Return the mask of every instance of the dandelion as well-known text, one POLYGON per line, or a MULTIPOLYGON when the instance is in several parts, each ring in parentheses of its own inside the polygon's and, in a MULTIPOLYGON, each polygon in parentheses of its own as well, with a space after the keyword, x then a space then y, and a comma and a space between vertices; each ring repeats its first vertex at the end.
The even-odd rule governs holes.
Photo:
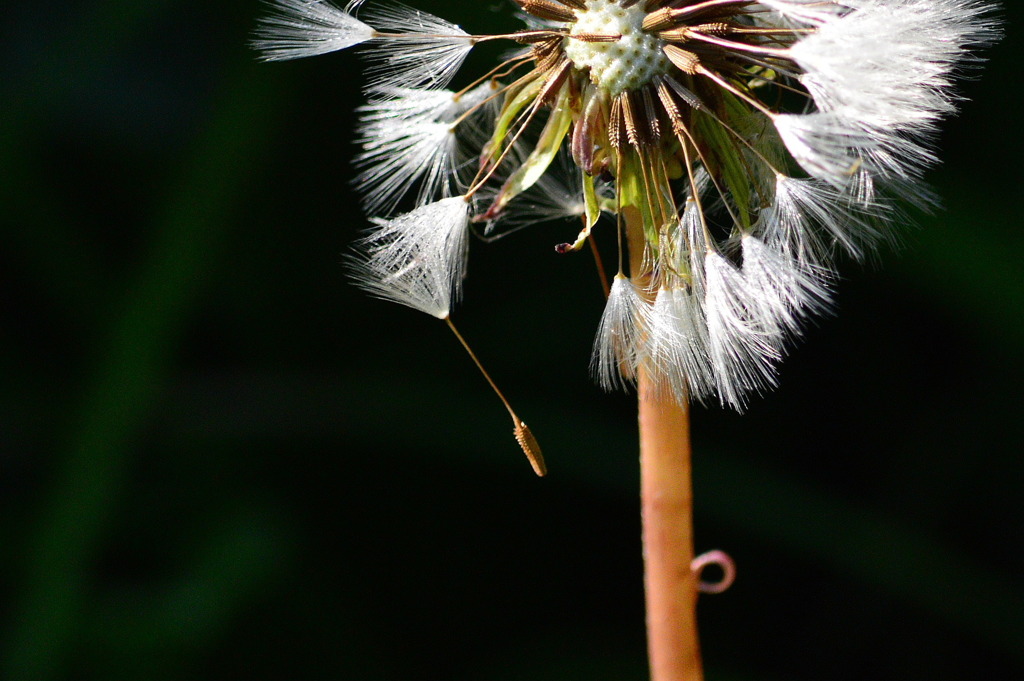
MULTIPOLYGON (((601 324, 591 365, 603 386, 623 385, 643 365, 657 383, 670 386, 678 399, 718 400, 741 409, 751 395, 775 384, 777 364, 802 319, 826 308, 838 251, 860 258, 891 232, 894 199, 928 202, 920 174, 936 160, 929 144, 937 120, 954 109, 957 98, 951 83, 959 66, 972 60, 971 50, 997 35, 985 5, 973 0, 703 0, 516 0, 533 25, 504 35, 470 35, 454 24, 399 4, 345 8, 310 0, 280 0, 258 31, 255 45, 269 60, 309 56, 365 43, 370 53, 370 103, 361 108, 357 183, 370 214, 387 216, 411 197, 419 210, 458 194, 470 208, 469 219, 506 232, 548 217, 579 217, 586 226, 571 251, 583 245, 602 212, 618 214, 617 231, 635 231, 642 239, 620 234, 631 245, 629 279, 644 292, 645 305, 614 325, 601 324), (502 65, 462 91, 443 90, 475 44, 501 38, 521 45, 502 65), (658 290, 673 291, 694 310, 655 327, 677 329, 674 335, 642 332, 643 319, 653 314, 658 290), (485 138, 474 154, 459 145, 485 138), (635 348, 622 344, 621 335, 637 339, 635 348), (670 336, 687 349, 669 349, 670 336)), ((407 259, 440 237, 414 219, 381 223, 394 232, 388 266, 401 273, 407 259)), ((430 262, 438 277, 460 286, 464 263, 454 256, 430 262)), ((396 287, 405 277, 382 273, 396 287)), ((622 314, 620 302, 612 297, 613 316, 622 314)))
MULTIPOLYGON (((557 249, 568 254, 601 237, 617 244, 618 265, 590 359, 594 376, 606 389, 638 383, 643 409, 680 419, 691 401, 714 402, 742 410, 752 395, 776 385, 778 365, 806 319, 827 309, 839 255, 861 258, 896 231, 902 201, 925 206, 933 200, 921 177, 937 159, 932 143, 938 120, 956 110, 955 77, 975 60, 975 50, 999 37, 989 6, 982 0, 515 0, 526 26, 500 35, 474 35, 440 18, 397 4, 339 7, 317 0, 277 0, 253 44, 268 59, 290 59, 363 45, 368 51, 369 104, 362 108, 358 186, 377 227, 362 241, 356 280, 373 293, 446 320, 462 286, 467 242, 477 223, 500 235, 537 220, 564 216, 581 222, 580 238, 557 249), (445 90, 474 46, 501 39, 514 47, 501 63, 460 90, 445 90)), ((652 641, 652 661, 658 677, 686 655, 661 660, 652 641)))

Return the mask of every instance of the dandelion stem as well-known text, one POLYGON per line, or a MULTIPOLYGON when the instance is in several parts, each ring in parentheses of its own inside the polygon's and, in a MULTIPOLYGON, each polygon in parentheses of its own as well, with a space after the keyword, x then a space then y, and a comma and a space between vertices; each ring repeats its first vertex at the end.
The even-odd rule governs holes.
POLYGON ((645 373, 641 372, 639 379, 639 412, 641 463, 641 490, 649 662, 651 681, 700 681, 703 677, 697 629, 696 608, 698 593, 697 579, 690 567, 693 557, 691 455, 688 406, 677 404, 670 391, 656 390, 645 373))
MULTIPOLYGON (((639 428, 641 476, 641 493, 649 665, 651 681, 703 681, 703 674, 699 648, 696 615, 698 580, 691 568, 693 557, 691 452, 688 404, 677 402, 671 391, 659 390, 641 367, 638 378, 639 428)), ((623 209, 630 238, 631 271, 639 273, 643 260, 643 233, 639 211, 630 206, 623 209)))

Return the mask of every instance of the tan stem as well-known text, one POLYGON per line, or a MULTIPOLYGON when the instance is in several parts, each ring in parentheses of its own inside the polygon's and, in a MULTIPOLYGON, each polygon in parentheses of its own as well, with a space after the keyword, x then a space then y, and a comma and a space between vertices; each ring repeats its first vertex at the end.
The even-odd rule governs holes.
POLYGON ((691 568, 693 557, 691 454, 688 407, 679 404, 670 393, 655 389, 645 372, 639 376, 639 410, 642 512, 649 661, 652 681, 700 681, 703 677, 697 629, 696 613, 698 581, 691 568))
MULTIPOLYGON (((678 403, 671 391, 658 390, 645 371, 640 370, 638 380, 642 518, 647 616, 648 648, 651 681, 702 681, 703 675, 697 628, 696 609, 698 594, 698 580, 690 566, 694 558, 692 510, 691 449, 688 405, 678 403)), ((624 207, 623 214, 630 248, 631 276, 643 280, 643 241, 641 217, 634 207, 624 207)))

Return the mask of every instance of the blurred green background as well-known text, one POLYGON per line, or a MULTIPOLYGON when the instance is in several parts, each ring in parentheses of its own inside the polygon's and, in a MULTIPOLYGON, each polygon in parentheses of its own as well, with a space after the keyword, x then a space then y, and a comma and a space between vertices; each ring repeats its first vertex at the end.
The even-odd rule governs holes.
MULTIPOLYGON (((365 223, 350 187, 353 109, 360 101, 361 63, 352 52, 284 64, 257 64, 246 42, 261 4, 247 0, 58 1, 5 4, 0 19, 0 301, 0 678, 5 681, 233 678, 488 681, 640 681, 646 677, 633 403, 629 396, 601 394, 587 377, 588 352, 602 305, 588 256, 556 256, 551 247, 576 235, 573 224, 541 225, 490 245, 475 242, 460 326, 545 447, 552 474, 536 480, 511 438, 507 416, 443 326, 424 315, 369 299, 346 282, 341 255, 365 223)), ((1012 23, 981 77, 966 84, 964 113, 943 128, 942 167, 930 175, 947 206, 905 232, 905 247, 866 266, 849 263, 839 288, 837 315, 818 322, 783 367, 780 390, 755 401, 745 416, 701 407, 694 413, 698 550, 727 549, 739 563, 739 580, 729 593, 701 601, 702 635, 709 681, 955 680, 1024 678, 1024 534, 1021 387, 1024 382, 1024 236, 1018 222, 1022 169, 1018 42, 1012 23)), ((479 32, 507 27, 508 3, 425 0, 416 4, 479 32)))

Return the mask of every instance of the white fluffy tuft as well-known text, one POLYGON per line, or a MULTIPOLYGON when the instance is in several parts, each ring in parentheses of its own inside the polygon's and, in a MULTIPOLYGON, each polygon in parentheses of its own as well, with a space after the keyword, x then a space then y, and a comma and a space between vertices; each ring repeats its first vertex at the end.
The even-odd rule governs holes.
POLYGON ((649 335, 644 350, 643 362, 657 389, 681 401, 692 398, 703 401, 714 390, 715 384, 709 349, 709 334, 700 299, 690 290, 679 288, 670 289, 664 288, 658 292, 651 314, 649 335))
POLYGON ((759 4, 772 10, 778 17, 773 17, 775 23, 797 26, 820 26, 836 19, 850 10, 848 6, 838 2, 824 2, 820 0, 759 0, 759 4))
POLYGON ((742 239, 742 273, 753 294, 751 298, 753 310, 748 310, 748 314, 759 317, 761 326, 767 329, 774 329, 783 336, 792 337, 799 335, 801 322, 809 315, 826 311, 830 302, 830 292, 823 271, 802 267, 795 258, 783 252, 773 249, 757 238, 746 234, 742 239))
POLYGON ((907 130, 928 131, 937 118, 954 110, 956 97, 951 88, 953 74, 960 63, 970 59, 970 48, 991 40, 997 33, 985 15, 988 10, 984 5, 968 0, 854 0, 856 9, 823 24, 789 50, 791 55, 806 73, 801 80, 811 93, 820 110, 851 109, 851 119, 876 127, 902 126, 907 130))
POLYGON ((709 331, 710 353, 718 397, 722 404, 743 411, 750 393, 760 392, 776 385, 775 366, 782 356, 782 335, 777 326, 763 318, 759 301, 760 292, 745 278, 740 270, 718 253, 709 252, 706 258, 707 294, 705 300, 705 312, 709 331))
POLYGON ((605 390, 612 390, 623 387, 634 379, 640 356, 640 344, 647 331, 650 306, 637 286, 621 273, 614 279, 598 329, 592 353, 591 370, 597 381, 605 390))
POLYGON ((772 117, 776 129, 789 152, 807 173, 838 188, 847 187, 857 172, 865 164, 864 151, 872 147, 874 143, 871 137, 849 119, 835 112, 805 114, 782 114, 772 117))
POLYGON ((365 14, 381 35, 369 45, 368 58, 373 62, 368 72, 371 82, 371 90, 392 87, 407 87, 432 89, 445 88, 474 46, 473 38, 458 26, 428 13, 399 4, 372 7, 365 14))
POLYGON ((464 197, 452 197, 419 208, 396 218, 377 221, 377 230, 361 240, 351 261, 351 273, 357 284, 374 295, 413 308, 442 319, 449 315, 452 302, 460 296, 468 247, 469 205, 464 197))
POLYGON ((451 196, 457 189, 457 171, 460 163, 457 134, 476 124, 473 114, 462 120, 462 115, 478 107, 494 93, 494 86, 488 82, 460 96, 452 91, 389 87, 373 92, 378 98, 358 109, 361 117, 357 142, 363 149, 354 162, 363 169, 356 179, 356 185, 363 194, 365 211, 372 214, 388 214, 411 189, 418 186, 417 205, 423 205, 439 198, 451 196))
POLYGON ((800 179, 779 175, 776 179, 775 192, 773 205, 765 211, 759 225, 759 234, 767 245, 799 263, 805 269, 830 266, 836 245, 854 258, 862 258, 868 249, 883 238, 884 208, 873 202, 869 195, 841 192, 826 183, 813 179, 800 179))
POLYGON ((418 206, 441 196, 450 196, 453 190, 452 183, 455 167, 456 139, 450 124, 439 122, 407 122, 399 120, 388 120, 361 126, 358 142, 364 150, 355 157, 355 164, 363 169, 355 180, 364 195, 364 208, 368 213, 385 214, 392 212, 403 196, 415 185, 419 186, 418 206))
MULTIPOLYGON (((374 29, 343 10, 324 0, 274 0, 269 15, 260 19, 251 45, 261 53, 261 58, 268 61, 285 60, 319 55, 345 49, 371 40, 375 34, 374 29)), ((353 3, 351 9, 359 3, 353 3)))

